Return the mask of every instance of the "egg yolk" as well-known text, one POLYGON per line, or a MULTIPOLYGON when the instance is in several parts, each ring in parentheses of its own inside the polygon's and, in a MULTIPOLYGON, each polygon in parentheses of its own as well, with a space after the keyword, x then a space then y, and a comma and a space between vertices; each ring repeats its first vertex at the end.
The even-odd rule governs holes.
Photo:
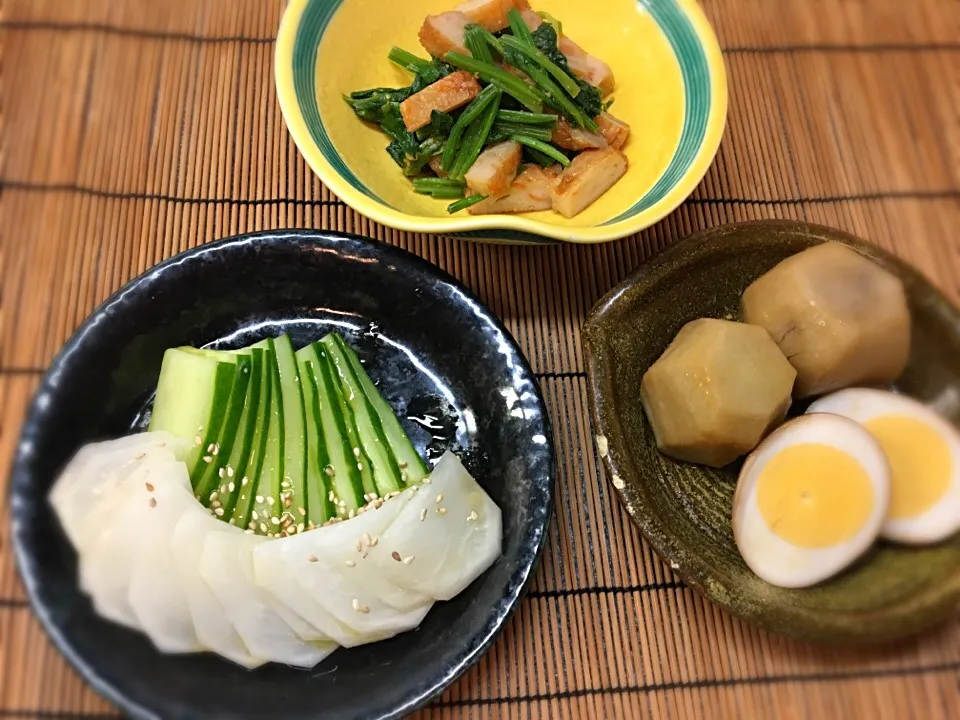
POLYGON ((866 470, 850 455, 834 447, 818 443, 802 443, 785 448, 766 463, 757 480, 757 501, 760 512, 770 530, 788 543, 805 548, 821 548, 836 545, 853 537, 867 521, 875 503, 874 487, 866 470))
POLYGON ((873 419, 863 424, 878 441, 887 457, 891 472, 891 501, 887 516, 893 518, 906 518, 918 516, 933 506, 948 491, 951 472, 951 457, 948 444, 940 434, 929 425, 915 418, 899 415, 887 415, 873 419))

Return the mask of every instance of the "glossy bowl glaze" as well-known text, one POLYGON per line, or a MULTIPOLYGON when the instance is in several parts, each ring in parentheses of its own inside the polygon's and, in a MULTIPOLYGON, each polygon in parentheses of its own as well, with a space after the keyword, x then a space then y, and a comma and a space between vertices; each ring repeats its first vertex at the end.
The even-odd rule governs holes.
MULTIPOLYGON (((839 643, 882 641, 914 634, 941 622, 955 612, 960 599, 960 536, 928 548, 911 548, 880 543, 851 569, 813 588, 790 590, 768 585, 749 570, 736 548, 731 527, 731 511, 740 462, 718 469, 676 461, 660 453, 640 400, 640 379, 685 323, 699 317, 738 319, 740 294, 751 282, 785 258, 828 239, 847 244, 903 279, 912 317, 911 361, 894 388, 929 404, 957 426, 960 422, 960 311, 916 271, 889 254, 842 231, 797 222, 765 221, 714 228, 682 241, 631 276, 599 302, 588 317, 584 330, 590 380, 593 421, 604 465, 619 498, 649 543, 684 581, 733 614, 778 633, 809 640, 839 643)), ((799 403, 790 414, 803 411, 799 403)))
POLYGON ((49 370, 30 408, 16 454, 11 487, 13 538, 18 565, 36 614, 59 649, 94 688, 135 718, 340 718, 397 718, 434 697, 486 651, 518 602, 537 563, 551 513, 554 464, 550 424, 535 378, 507 331, 464 287, 431 265, 395 247, 351 236, 310 232, 260 233, 202 246, 165 262, 129 283, 94 313, 67 343, 49 370), (434 606, 418 630, 377 644, 337 651, 309 672, 272 664, 250 672, 211 655, 163 656, 144 636, 100 619, 77 585, 77 556, 62 532, 46 496, 60 468, 83 443, 123 434, 136 425, 155 388, 164 349, 179 345, 237 347, 285 331, 299 347, 332 330, 338 330, 352 344, 421 452, 431 457, 451 446, 504 512, 503 556, 456 599, 434 606))
POLYGON ((563 22, 564 33, 611 65, 616 81, 615 102, 610 111, 631 125, 632 133, 624 150, 631 164, 626 176, 593 205, 571 220, 549 211, 519 215, 472 216, 465 212, 449 216, 446 202, 416 194, 385 150, 388 140, 379 129, 358 119, 342 97, 353 91, 374 87, 410 85, 411 76, 386 59, 391 46, 397 45, 424 57, 417 34, 426 15, 453 9, 459 0, 407 0, 401 3, 378 0, 291 0, 279 30, 275 61, 275 74, 278 97, 286 124, 302 155, 324 183, 355 210, 385 225, 410 231, 452 234, 502 242, 543 242, 545 238, 586 243, 610 240, 632 234, 657 222, 683 202, 701 180, 716 154, 725 124, 727 104, 726 74, 720 48, 708 21, 695 0, 536 0, 533 9, 549 12, 563 22))

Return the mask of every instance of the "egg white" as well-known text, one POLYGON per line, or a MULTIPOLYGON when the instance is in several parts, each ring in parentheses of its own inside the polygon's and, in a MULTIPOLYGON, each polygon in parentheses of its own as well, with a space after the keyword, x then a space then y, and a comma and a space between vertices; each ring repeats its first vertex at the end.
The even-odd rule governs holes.
POLYGON ((927 510, 916 516, 904 518, 886 518, 881 531, 882 538, 906 544, 925 544, 938 542, 960 531, 960 431, 929 407, 914 399, 887 391, 863 388, 852 388, 833 393, 818 400, 810 406, 807 413, 830 413, 848 418, 859 423, 865 423, 882 416, 894 414, 915 419, 929 426, 945 441, 949 450, 951 467, 949 472, 948 487, 944 495, 927 510))
POLYGON ((733 504, 732 526, 736 543, 743 558, 752 571, 762 579, 774 585, 786 588, 799 588, 816 584, 840 572, 863 554, 877 538, 887 511, 890 495, 890 474, 888 464, 879 444, 864 428, 851 420, 834 415, 818 414, 803 416, 787 422, 763 441, 746 459, 740 474, 733 504), (854 536, 836 545, 823 548, 806 548, 797 546, 785 540, 770 529, 759 508, 757 496, 757 481, 767 463, 788 447, 806 443, 823 444, 839 450, 859 463, 867 474, 874 491, 874 503, 866 520, 854 536))

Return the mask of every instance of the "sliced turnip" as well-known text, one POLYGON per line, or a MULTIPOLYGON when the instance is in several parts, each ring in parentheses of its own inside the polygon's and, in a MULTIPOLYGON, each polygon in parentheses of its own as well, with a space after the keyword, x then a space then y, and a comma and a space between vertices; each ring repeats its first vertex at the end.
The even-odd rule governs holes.
POLYGON ((200 573, 224 608, 228 616, 247 647, 253 655, 268 660, 306 668, 313 667, 337 647, 333 642, 305 642, 291 626, 289 612, 279 610, 271 595, 258 586, 254 580, 252 552, 255 547, 270 540, 264 537, 248 534, 230 525, 224 525, 224 530, 209 533, 200 556, 200 573))
POLYGON ((221 522, 214 518, 198 503, 194 503, 193 507, 186 510, 174 529, 170 542, 170 547, 188 603, 195 631, 201 645, 223 657, 249 669, 262 665, 264 660, 253 657, 227 615, 223 606, 199 573, 199 551, 203 549, 208 533, 221 530, 221 522))
MULTIPOLYGON (((369 510, 353 519, 263 545, 256 550, 257 565, 279 567, 289 582, 296 582, 306 593, 306 598, 312 601, 309 608, 298 607, 298 612, 309 619, 330 616, 356 634, 357 638, 342 638, 342 644, 349 646, 386 638, 418 626, 432 604, 431 599, 423 594, 406 591, 385 579, 379 570, 373 554, 384 555, 378 539, 412 497, 414 491, 406 491, 375 510, 369 510)), ((285 601, 287 584, 273 589, 277 597, 285 601)), ((303 595, 298 593, 289 602, 302 601, 303 595)))
POLYGON ((71 543, 80 550, 80 543, 89 537, 84 529, 88 523, 93 508, 116 487, 123 482, 133 470, 147 462, 164 459, 175 460, 177 453, 186 447, 186 443, 166 433, 142 433, 116 440, 90 444, 81 449, 62 471, 50 494, 50 501, 71 543))
POLYGON ((132 488, 127 501, 120 511, 127 515, 127 521, 137 523, 140 533, 140 547, 135 557, 128 590, 130 604, 141 626, 157 648, 166 653, 197 652, 203 648, 196 634, 185 588, 173 558, 170 542, 175 528, 184 514, 200 506, 189 489, 189 477, 184 463, 174 462, 162 466, 153 464, 150 478, 143 487, 132 488))
POLYGON ((441 458, 429 480, 403 509, 381 537, 378 546, 392 559, 394 552, 402 558, 400 562, 385 561, 382 554, 377 556, 377 565, 383 577, 403 589, 424 594, 439 600, 448 600, 459 593, 488 568, 501 555, 502 537, 502 523, 500 509, 468 473, 456 456, 448 452, 441 458))

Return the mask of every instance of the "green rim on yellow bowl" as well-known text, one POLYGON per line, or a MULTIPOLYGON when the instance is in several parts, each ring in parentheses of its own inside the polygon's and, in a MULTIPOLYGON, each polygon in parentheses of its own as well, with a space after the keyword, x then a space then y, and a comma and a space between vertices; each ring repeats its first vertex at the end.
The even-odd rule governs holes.
MULTIPOLYGON (((334 91, 326 77, 343 75, 343 68, 321 52, 328 33, 344 33, 346 19, 337 26, 337 13, 351 10, 364 16, 363 0, 291 0, 281 23, 276 51, 276 85, 283 116, 297 147, 321 180, 353 209, 385 225, 409 231, 454 234, 503 241, 544 241, 544 237, 575 242, 598 242, 623 237, 654 224, 675 209, 697 186, 716 154, 724 128, 727 103, 726 77, 720 49, 708 21, 695 0, 604 0, 610 13, 622 18, 625 28, 619 42, 620 52, 636 52, 636 62, 611 63, 616 74, 630 77, 630 66, 641 64, 650 47, 662 45, 670 77, 676 76, 677 92, 662 104, 670 105, 672 130, 664 151, 656 158, 645 155, 631 158, 631 164, 645 163, 648 171, 640 181, 620 189, 618 203, 602 210, 607 215, 589 218, 590 224, 571 223, 550 212, 525 215, 447 216, 440 212, 406 211, 372 186, 378 172, 367 168, 358 173, 345 159, 345 145, 354 143, 353 139, 335 138, 320 108, 334 91), (633 23, 641 28, 630 36, 633 23)), ((339 46, 357 49, 359 62, 389 64, 385 56, 390 46, 378 47, 376 41, 364 42, 365 27, 348 27, 352 42, 339 46)), ((431 0, 411 2, 403 20, 415 31, 425 14, 439 10, 431 0)), ((563 0, 543 0, 544 9, 563 14, 563 0)), ((643 132, 643 96, 637 102, 641 127, 634 132, 643 132)), ((655 127, 666 127, 663 121, 650 121, 655 127)), ((361 152, 383 151, 366 147, 361 152)))

